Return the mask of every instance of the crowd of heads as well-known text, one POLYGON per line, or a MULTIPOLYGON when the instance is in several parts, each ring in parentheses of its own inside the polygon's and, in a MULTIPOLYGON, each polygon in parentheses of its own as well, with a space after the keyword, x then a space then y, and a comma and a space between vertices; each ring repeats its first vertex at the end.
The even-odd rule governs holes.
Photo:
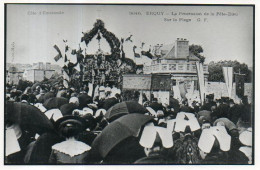
MULTIPOLYGON (((53 86, 39 83, 27 88, 23 91, 16 89, 16 86, 6 88, 6 103, 21 103, 38 108, 52 123, 54 128, 53 132, 47 132, 42 134, 30 133, 20 125, 14 122, 6 121, 6 129, 14 129, 17 138, 21 149, 19 151, 6 156, 6 163, 15 164, 53 164, 62 162, 54 162, 50 158, 55 144, 64 141, 68 141, 72 138, 89 146, 87 153, 82 161, 78 162, 68 161, 65 163, 92 164, 252 164, 252 107, 246 96, 241 99, 240 103, 235 103, 234 100, 227 97, 223 97, 219 99, 214 99, 214 94, 207 95, 205 101, 201 103, 194 101, 190 103, 187 99, 177 100, 171 94, 167 104, 161 102, 152 95, 149 99, 145 94, 137 91, 129 91, 120 89, 114 85, 112 86, 93 86, 84 85, 81 89, 67 88, 61 85, 53 86), (105 128, 107 128, 124 116, 138 112, 145 116, 152 117, 152 119, 144 123, 138 131, 137 135, 129 137, 123 140, 104 156, 100 155, 93 147, 96 138, 100 136, 105 128), (41 143, 44 137, 49 138, 53 141, 48 145, 41 143), (119 104, 127 106, 123 109, 119 104), (116 114, 116 116, 109 117, 108 115, 116 114), (126 115, 125 108, 128 110, 126 115), (39 153, 33 150, 39 150, 39 153)), ((116 130, 109 133, 111 138, 121 134, 116 130)))

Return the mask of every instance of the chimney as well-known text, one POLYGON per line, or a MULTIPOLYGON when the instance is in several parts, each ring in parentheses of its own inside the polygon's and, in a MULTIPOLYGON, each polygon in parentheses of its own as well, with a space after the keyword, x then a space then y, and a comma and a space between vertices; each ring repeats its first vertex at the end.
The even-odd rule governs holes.
POLYGON ((188 55, 189 57, 189 44, 188 40, 181 38, 181 40, 180 42, 178 38, 175 42, 175 57, 178 58, 187 58, 188 55))

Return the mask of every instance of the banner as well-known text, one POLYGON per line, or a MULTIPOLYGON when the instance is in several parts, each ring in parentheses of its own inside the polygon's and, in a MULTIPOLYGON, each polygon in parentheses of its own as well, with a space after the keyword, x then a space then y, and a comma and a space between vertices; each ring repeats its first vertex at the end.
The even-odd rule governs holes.
POLYGON ((182 98, 183 99, 187 98, 186 97, 187 90, 184 82, 180 82, 179 84, 179 88, 180 94, 182 98))
POLYGON ((202 103, 204 102, 205 94, 205 87, 204 74, 203 67, 202 63, 196 62, 196 66, 198 79, 199 83, 199 87, 201 102, 202 103))
POLYGON ((239 75, 238 73, 235 77, 236 85, 236 95, 240 98, 244 96, 244 75, 239 75))
POLYGON ((223 67, 223 72, 226 85, 228 93, 228 97, 231 98, 232 93, 233 81, 233 67, 223 67))

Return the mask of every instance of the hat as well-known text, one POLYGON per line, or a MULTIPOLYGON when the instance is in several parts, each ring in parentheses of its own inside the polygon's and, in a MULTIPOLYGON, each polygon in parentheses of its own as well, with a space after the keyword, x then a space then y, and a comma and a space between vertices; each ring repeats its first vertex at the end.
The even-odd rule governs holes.
POLYGON ((53 119, 55 121, 61 118, 62 116, 63 118, 63 116, 60 110, 58 109, 52 109, 50 110, 49 110, 44 113, 48 118, 49 119, 53 119))
POLYGON ((101 112, 104 116, 106 114, 106 110, 104 109, 98 109, 95 114, 94 116, 95 118, 99 116, 100 116, 101 112))
POLYGON ((99 91, 105 91, 105 87, 104 86, 100 86, 99 89, 99 91))
POLYGON ((91 114, 93 117, 93 110, 87 107, 83 108, 83 113, 84 115, 83 116, 87 114, 91 114))
POLYGON ((251 128, 248 128, 247 130, 243 132, 239 135, 239 139, 242 144, 248 146, 252 146, 252 132, 251 130, 250 132, 251 128))
POLYGON ((105 92, 111 92, 111 88, 110 87, 106 87, 105 90, 105 92))
POLYGON ((62 127, 63 125, 68 124, 76 124, 80 126, 81 130, 87 129, 86 128, 86 123, 85 119, 81 118, 83 117, 68 115, 70 116, 65 116, 59 119, 55 122, 55 127, 58 129, 62 127))
POLYGON ((71 97, 69 101, 69 103, 79 103, 79 99, 76 97, 71 97))
POLYGON ((208 129, 204 129, 201 134, 198 144, 198 146, 203 152, 210 153, 213 146, 215 142, 215 140, 217 140, 220 146, 220 149, 223 151, 229 151, 231 146, 231 136, 227 133, 226 129, 222 126, 213 126, 215 127, 211 127, 208 129))
POLYGON ((173 143, 172 132, 170 131, 166 128, 161 127, 157 126, 145 126, 144 131, 143 129, 142 135, 139 142, 141 146, 145 147, 146 148, 151 148, 156 144, 161 143, 159 144, 166 148, 169 148, 173 146, 173 143))

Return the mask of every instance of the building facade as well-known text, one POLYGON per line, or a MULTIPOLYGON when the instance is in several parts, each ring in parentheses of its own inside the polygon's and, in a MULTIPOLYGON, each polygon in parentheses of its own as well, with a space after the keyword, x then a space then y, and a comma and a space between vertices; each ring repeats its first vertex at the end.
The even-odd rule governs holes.
MULTIPOLYGON (((187 85, 188 89, 191 84, 193 80, 194 82, 195 87, 197 86, 198 80, 196 68, 196 62, 200 62, 200 59, 190 52, 189 47, 189 41, 185 39, 182 39, 178 38, 173 46, 170 50, 161 50, 160 55, 158 58, 152 60, 152 64, 148 66, 144 66, 143 70, 145 75, 146 74, 169 75, 171 75, 171 79, 172 79, 174 83, 172 84, 178 84, 179 82, 183 82, 187 85)), ((208 78, 208 65, 204 64, 203 68, 205 80, 206 82, 208 78)))

